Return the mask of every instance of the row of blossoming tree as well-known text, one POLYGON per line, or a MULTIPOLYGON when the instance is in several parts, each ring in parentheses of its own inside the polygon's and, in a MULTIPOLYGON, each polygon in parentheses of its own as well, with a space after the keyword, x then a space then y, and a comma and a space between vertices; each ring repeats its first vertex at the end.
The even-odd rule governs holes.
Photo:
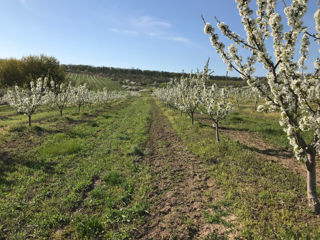
POLYGON ((240 104, 249 103, 253 103, 253 110, 257 110, 258 104, 260 99, 260 95, 258 91, 253 90, 249 87, 247 86, 245 87, 233 87, 229 89, 230 97, 231 98, 233 103, 239 108, 240 106, 240 104))
POLYGON ((310 38, 320 45, 320 9, 317 9, 314 15, 315 23, 315 32, 309 27, 304 25, 303 18, 307 11, 307 0, 292 0, 290 6, 285 3, 284 13, 287 21, 286 32, 283 24, 281 14, 276 12, 276 0, 257 0, 256 16, 253 15, 254 11, 250 7, 250 0, 236 0, 243 27, 246 33, 246 39, 232 31, 229 26, 217 19, 217 25, 222 35, 235 42, 226 49, 224 43, 219 40, 219 34, 215 32, 215 28, 203 18, 205 23, 204 32, 210 35, 210 40, 212 45, 230 69, 237 71, 253 90, 257 91, 265 100, 265 104, 258 107, 258 111, 277 111, 281 113, 280 124, 286 133, 295 154, 296 159, 304 163, 307 171, 307 196, 309 204, 315 212, 319 212, 320 206, 316 190, 316 159, 320 152, 320 59, 316 58, 314 62, 314 69, 312 73, 305 74, 306 67, 305 63, 309 56, 310 38), (258 61, 267 70, 267 82, 263 82, 254 77, 255 65, 258 61), (240 46, 248 51, 249 55, 245 61, 239 54, 237 46, 240 46), (313 132, 313 138, 309 143, 302 133, 306 131, 313 132), (273 55, 267 48, 268 39, 273 39, 273 55), (300 47, 300 59, 295 58, 296 49, 300 47), (268 87, 269 91, 265 91, 268 87))
POLYGON ((82 106, 86 104, 102 103, 106 103, 127 97, 129 95, 137 95, 137 93, 116 91, 109 91, 105 88, 100 91, 90 91, 85 84, 77 86, 72 86, 70 82, 68 85, 63 84, 56 85, 52 80, 48 86, 47 79, 42 79, 40 78, 36 81, 30 83, 30 88, 27 89, 16 86, 12 90, 8 90, 2 99, 3 102, 7 103, 14 108, 20 113, 27 115, 28 117, 29 126, 31 126, 31 117, 40 106, 44 105, 48 105, 59 110, 61 117, 64 109, 69 106, 76 105, 78 108, 79 113, 82 106))
POLYGON ((216 138, 218 142, 220 141, 219 132, 219 123, 229 115, 232 110, 232 104, 229 95, 229 91, 224 88, 219 88, 215 85, 208 87, 206 83, 208 82, 209 73, 208 67, 209 61, 208 61, 203 71, 183 76, 181 78, 170 83, 164 88, 157 89, 154 91, 154 95, 168 106, 169 106, 187 114, 191 119, 191 123, 194 124, 194 117, 196 112, 200 112, 207 115, 214 124, 216 131, 216 138))

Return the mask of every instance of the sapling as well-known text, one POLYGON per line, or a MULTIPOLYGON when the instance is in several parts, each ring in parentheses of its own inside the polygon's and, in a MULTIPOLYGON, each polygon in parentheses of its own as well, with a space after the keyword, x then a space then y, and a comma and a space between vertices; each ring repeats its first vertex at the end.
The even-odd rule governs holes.
POLYGON ((78 107, 78 111, 80 112, 81 110, 81 106, 82 106, 88 102, 89 98, 89 90, 86 85, 87 84, 82 84, 84 85, 80 85, 74 88, 73 101, 78 107))
POLYGON ((51 88, 48 92, 46 96, 47 99, 47 103, 58 108, 61 117, 63 114, 63 110, 68 106, 72 104, 72 101, 74 93, 74 89, 70 82, 66 87, 63 83, 56 85, 54 81, 51 81, 50 84, 51 84, 51 88))
POLYGON ((4 97, 6 102, 12 107, 16 109, 18 113, 22 113, 28 116, 28 124, 31 128, 31 118, 34 113, 39 106, 45 103, 45 96, 47 92, 47 87, 46 89, 47 82, 46 78, 42 80, 40 77, 36 82, 31 81, 30 84, 30 89, 26 89, 15 86, 13 90, 8 90, 5 96, 4 97))
POLYGON ((216 138, 218 142, 220 142, 219 129, 219 125, 222 120, 226 119, 232 110, 232 104, 229 100, 229 96, 228 92, 225 88, 220 89, 214 84, 210 87, 208 89, 204 83, 204 87, 200 98, 201 103, 201 111, 210 117, 210 118, 213 122, 216 130, 216 138))

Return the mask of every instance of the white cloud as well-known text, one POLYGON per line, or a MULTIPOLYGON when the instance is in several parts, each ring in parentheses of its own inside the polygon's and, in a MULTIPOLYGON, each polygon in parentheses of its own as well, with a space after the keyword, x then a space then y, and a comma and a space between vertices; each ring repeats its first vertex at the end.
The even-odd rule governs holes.
POLYGON ((127 29, 111 28, 110 30, 116 33, 119 33, 127 35, 136 35, 139 33, 136 31, 127 29))
POLYGON ((129 35, 133 36, 134 35, 143 35, 147 36, 151 38, 155 38, 163 40, 173 41, 187 44, 191 42, 189 39, 181 36, 176 36, 171 33, 172 24, 165 20, 157 18, 152 16, 143 15, 141 16, 131 17, 126 20, 122 19, 123 25, 126 27, 123 30, 117 22, 119 21, 115 21, 115 27, 110 29, 112 31, 116 33, 129 35))
POLYGON ((133 27, 140 29, 149 29, 147 30, 158 28, 170 28, 171 26, 171 25, 168 21, 160 20, 154 17, 150 16, 139 16, 139 17, 131 19, 130 22, 131 23, 133 27))
POLYGON ((167 40, 177 41, 178 42, 188 43, 191 41, 187 38, 183 37, 168 37, 167 40))

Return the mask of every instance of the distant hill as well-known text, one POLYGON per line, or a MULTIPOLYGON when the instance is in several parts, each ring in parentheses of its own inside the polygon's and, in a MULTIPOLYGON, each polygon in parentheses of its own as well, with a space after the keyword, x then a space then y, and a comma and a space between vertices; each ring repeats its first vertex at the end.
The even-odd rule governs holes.
MULTIPOLYGON (((179 73, 162 71, 157 71, 134 69, 135 68, 130 69, 107 67, 96 67, 88 65, 64 65, 69 73, 78 74, 90 74, 99 75, 106 78, 110 79, 114 82, 118 82, 120 85, 125 86, 129 84, 133 85, 135 84, 139 86, 158 86, 168 82, 176 78, 180 78, 183 73, 179 73)), ((210 79, 210 83, 215 83, 220 86, 226 86, 230 85, 240 87, 248 84, 239 77, 215 76, 212 75, 210 79)))
POLYGON ((92 90, 101 90, 105 88, 112 91, 115 90, 123 90, 119 82, 112 81, 110 78, 102 76, 98 74, 86 73, 70 73, 70 71, 67 75, 67 79, 71 81, 73 85, 78 86, 78 85, 86 83, 88 88, 92 90))

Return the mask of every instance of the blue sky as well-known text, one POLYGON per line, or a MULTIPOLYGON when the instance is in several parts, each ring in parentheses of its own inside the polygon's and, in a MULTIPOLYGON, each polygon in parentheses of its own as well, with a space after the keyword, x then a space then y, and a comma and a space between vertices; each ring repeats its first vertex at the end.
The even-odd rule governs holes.
MULTIPOLYGON (((203 14, 208 21, 214 24, 214 16, 230 25, 236 31, 243 33, 240 20, 234 0, 146 0, 0 0, 0 27, 1 31, 0 44, 0 58, 19 58, 23 56, 43 54, 55 57, 65 64, 86 64, 90 65, 172 71, 179 72, 183 70, 187 72, 203 67, 208 57, 212 58, 210 68, 214 70, 216 75, 225 75, 226 67, 210 45, 208 36, 203 33, 203 23, 199 15, 203 14)), ((316 0, 311 0, 309 4, 309 12, 304 21, 314 26, 313 14, 317 8, 316 0)), ((311 58, 320 55, 315 44, 311 49, 311 58)), ((257 75, 261 75, 265 72, 258 67, 257 75)), ((281 9, 282 2, 278 2, 281 9)), ((237 76, 236 72, 230 74, 237 76)))

